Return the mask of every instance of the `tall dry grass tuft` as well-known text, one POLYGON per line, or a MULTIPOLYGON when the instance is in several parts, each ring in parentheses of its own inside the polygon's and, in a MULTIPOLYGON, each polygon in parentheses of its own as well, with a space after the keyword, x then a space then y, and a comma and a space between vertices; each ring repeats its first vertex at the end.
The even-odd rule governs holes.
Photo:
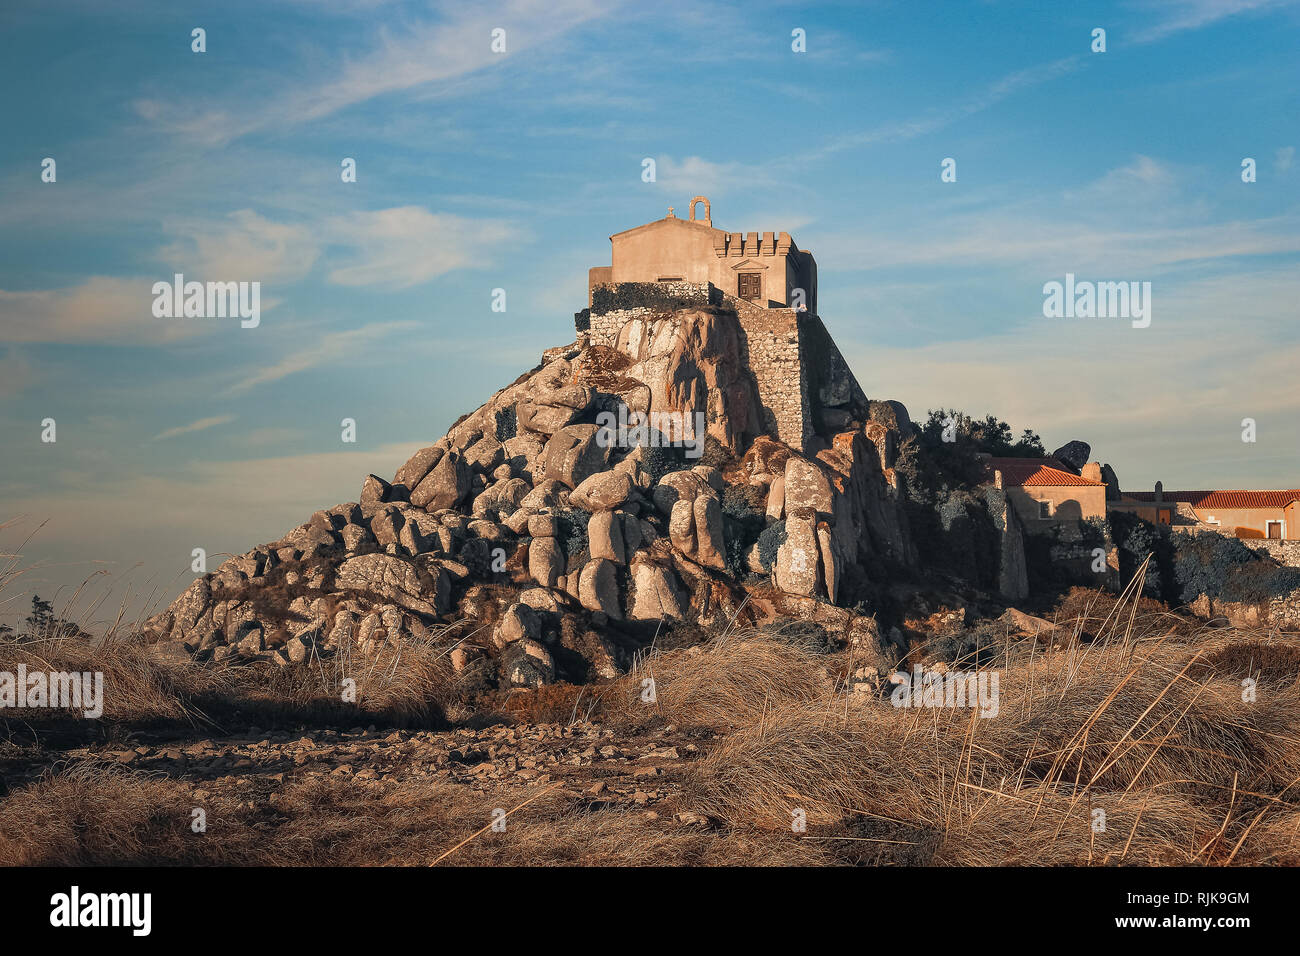
MULTIPOLYGON (((104 717, 109 720, 145 723, 161 720, 199 721, 203 717, 194 702, 202 698, 220 698, 230 693, 235 683, 230 670, 166 664, 151 657, 148 645, 138 638, 127 637, 86 639, 58 634, 32 641, 0 643, 0 671, 14 672, 23 664, 29 672, 103 673, 104 717)), ((80 713, 43 711, 13 711, 30 721, 58 717, 80 717, 80 713)))
POLYGON ((660 718, 686 726, 721 728, 763 719, 764 715, 792 704, 816 700, 828 693, 833 683, 821 652, 803 641, 787 639, 778 633, 747 632, 720 636, 701 646, 664 652, 654 649, 626 676, 602 690, 598 712, 608 720, 631 723, 660 718), (653 681, 653 702, 646 700, 647 679, 653 681))
MULTIPOLYGON (((386 646, 367 656, 345 650, 328 660, 314 656, 300 664, 283 667, 270 663, 247 665, 198 665, 187 661, 153 657, 148 644, 135 637, 80 639, 67 636, 54 636, 34 641, 0 643, 0 671, 15 672, 21 663, 30 671, 103 673, 103 718, 108 722, 144 725, 173 722, 220 727, 249 720, 263 722, 315 720, 356 722, 360 717, 399 724, 440 722, 446 709, 463 699, 462 687, 449 662, 445 647, 412 643, 386 646)), ((12 710, 0 715, 35 725, 81 717, 80 711, 12 710)))
POLYGON ((287 709, 302 713, 318 712, 322 717, 360 711, 374 718, 401 724, 442 720, 447 711, 464 702, 466 692, 465 682, 455 674, 448 655, 459 641, 453 636, 460 630, 457 623, 436 629, 426 641, 408 640, 384 645, 364 655, 351 638, 326 658, 314 651, 305 662, 260 674, 256 685, 250 682, 246 694, 261 694, 266 702, 281 701, 287 709))
POLYGON ((1242 862, 1288 866, 1300 866, 1300 809, 1292 808, 1260 817, 1255 826, 1248 826, 1248 831, 1241 840, 1240 855, 1242 862))
MULTIPOLYGON (((170 780, 131 774, 92 762, 86 762, 59 772, 49 772, 21 789, 9 792, 0 808, 0 865, 74 866, 177 862, 193 858, 205 841, 200 836, 190 836, 189 818, 194 804, 183 787, 170 780)), ((220 843, 206 840, 208 853, 220 851, 220 843)))
POLYGON ((953 819, 933 860, 935 864, 966 866, 1020 865, 1192 865, 1205 861, 1206 846, 1221 846, 1214 836, 1222 821, 1211 810, 1185 797, 1152 789, 1130 794, 1098 793, 1083 801, 1042 786, 1020 786, 1011 791, 996 791, 966 814, 953 819), (1104 828, 1094 825, 1104 818, 1104 828))

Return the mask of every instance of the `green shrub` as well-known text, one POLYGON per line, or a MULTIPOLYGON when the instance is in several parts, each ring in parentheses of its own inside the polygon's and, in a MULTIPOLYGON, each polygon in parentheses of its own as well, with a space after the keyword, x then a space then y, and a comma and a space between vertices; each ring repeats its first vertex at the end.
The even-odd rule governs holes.
POLYGON ((588 526, 591 517, 591 513, 577 507, 556 513, 557 532, 556 536, 563 548, 566 557, 571 558, 579 554, 589 547, 588 526))
POLYGON ((724 492, 722 501, 723 521, 727 563, 734 577, 743 577, 749 573, 745 558, 764 530, 766 515, 766 500, 762 488, 749 485, 729 485, 724 492))
POLYGON ((767 526, 759 535, 757 539, 760 563, 765 573, 771 573, 777 557, 778 548, 786 541, 785 520, 778 520, 767 526))
POLYGON ((895 469, 906 478, 909 495, 920 501, 933 502, 945 488, 970 488, 984 481, 984 466, 976 455, 983 452, 998 457, 1042 458, 1046 454, 1038 436, 1026 428, 1018 439, 1014 439, 1010 426, 990 414, 980 421, 954 409, 929 411, 927 420, 900 447, 895 469), (944 441, 946 432, 954 440, 944 441), (952 422, 951 430, 946 424, 950 418, 952 422))
POLYGON ((642 469, 648 473, 653 484, 657 484, 662 477, 670 472, 682 470, 688 467, 684 449, 676 447, 663 447, 645 446, 641 452, 640 465, 642 469))
POLYGON ((517 408, 512 404, 504 408, 497 410, 495 414, 495 428, 497 441, 504 442, 517 436, 517 408))

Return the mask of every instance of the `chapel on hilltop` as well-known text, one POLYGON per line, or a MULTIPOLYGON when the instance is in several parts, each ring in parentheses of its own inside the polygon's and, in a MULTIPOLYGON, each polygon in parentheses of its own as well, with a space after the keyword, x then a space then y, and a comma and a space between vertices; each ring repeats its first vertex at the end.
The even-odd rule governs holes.
POLYGON ((854 421, 866 421, 868 400, 817 313, 817 268, 811 251, 799 249, 787 232, 728 232, 713 226, 709 199, 698 195, 689 201, 689 219, 678 218, 672 206, 663 218, 610 235, 611 264, 589 269, 588 308, 575 315, 578 333, 590 344, 627 349, 629 338, 638 336, 647 322, 677 310, 703 307, 734 314, 738 324, 738 362, 753 375, 761 405, 761 429, 798 450, 808 449, 815 435, 833 436, 854 421))
POLYGON ((678 218, 671 206, 666 217, 611 235, 611 265, 589 269, 589 305, 595 288, 625 283, 712 284, 724 297, 737 299, 764 308, 800 308, 816 313, 817 267, 810 250, 800 250, 787 232, 727 232, 712 225, 710 200, 696 195, 689 203, 689 219, 678 218), (697 219, 697 208, 702 205, 704 215, 697 219))

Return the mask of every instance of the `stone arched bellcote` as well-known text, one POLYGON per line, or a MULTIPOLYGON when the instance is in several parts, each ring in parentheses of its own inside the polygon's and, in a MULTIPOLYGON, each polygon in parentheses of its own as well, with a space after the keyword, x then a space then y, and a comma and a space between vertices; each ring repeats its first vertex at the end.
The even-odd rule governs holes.
POLYGON ((711 205, 709 200, 703 196, 696 196, 690 200, 689 209, 689 220, 693 222, 700 221, 705 225, 711 226, 711 205), (704 214, 702 220, 697 220, 696 213, 696 205, 703 202, 704 208, 704 214))

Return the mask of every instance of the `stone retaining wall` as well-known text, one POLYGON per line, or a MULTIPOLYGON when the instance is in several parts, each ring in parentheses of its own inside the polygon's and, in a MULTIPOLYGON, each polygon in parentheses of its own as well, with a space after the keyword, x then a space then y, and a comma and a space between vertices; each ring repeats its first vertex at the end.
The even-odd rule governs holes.
POLYGON ((813 429, 810 411, 807 368, 804 359, 804 343, 800 321, 794 312, 785 309, 737 310, 742 331, 742 361, 754 374, 761 404, 764 430, 796 449, 802 450, 813 429))
POLYGON ((1282 565, 1292 567, 1300 567, 1300 540, 1255 540, 1243 539, 1244 543, 1257 552, 1271 556, 1282 565))
POLYGON ((753 373, 760 398, 763 430, 801 451, 816 429, 815 406, 822 404, 844 405, 860 415, 865 414, 866 398, 818 315, 784 308, 768 309, 725 294, 711 284, 673 283, 624 283, 595 288, 586 331, 591 343, 613 347, 624 324, 634 319, 646 320, 681 308, 719 306, 735 311, 742 333, 742 362, 753 373))

